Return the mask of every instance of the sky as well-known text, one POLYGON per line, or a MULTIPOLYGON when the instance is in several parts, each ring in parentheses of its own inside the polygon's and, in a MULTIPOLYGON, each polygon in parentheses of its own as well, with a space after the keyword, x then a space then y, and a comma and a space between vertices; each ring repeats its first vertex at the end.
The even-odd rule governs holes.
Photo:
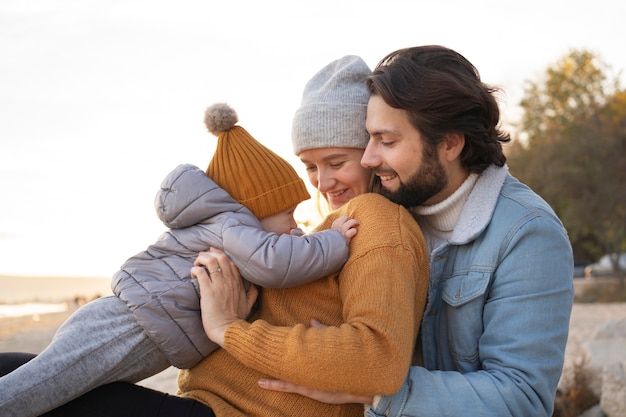
POLYGON ((503 88, 501 107, 505 126, 517 120, 525 80, 538 81, 547 68, 574 49, 587 49, 597 54, 617 72, 626 70, 624 15, 626 4, 610 0, 582 1, 527 0, 523 2, 446 0, 431 2, 392 0, 263 0, 195 1, 129 0, 1 0, 0 5, 0 275, 111 276, 127 258, 149 246, 165 229, 155 215, 153 200, 163 178, 180 163, 191 163, 205 169, 213 154, 216 138, 207 132, 203 123, 203 109, 216 102, 228 102, 238 113, 241 127, 293 164, 304 179, 305 171, 290 149, 291 120, 298 107, 304 85, 322 66, 345 55, 359 55, 373 68, 384 55, 399 48, 436 43, 459 51, 477 67, 484 82, 503 88))

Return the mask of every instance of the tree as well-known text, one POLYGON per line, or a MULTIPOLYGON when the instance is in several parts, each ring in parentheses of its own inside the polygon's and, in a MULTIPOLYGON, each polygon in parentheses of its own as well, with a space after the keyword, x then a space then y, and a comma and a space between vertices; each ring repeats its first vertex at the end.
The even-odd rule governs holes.
MULTIPOLYGON (((546 71, 546 79, 541 83, 528 82, 521 103, 523 114, 519 127, 519 138, 509 151, 509 164, 511 172, 544 197, 555 210, 567 228, 577 258, 597 259, 604 253, 620 252, 626 249, 626 194, 623 189, 626 182, 626 93, 620 89, 617 77, 609 79, 606 65, 590 52, 584 50, 571 52, 546 71)), ((624 277, 616 267, 621 289, 624 287, 624 277)))
POLYGON ((606 98, 607 80, 604 70, 607 67, 590 52, 585 50, 579 51, 574 50, 551 67, 546 70, 546 78, 543 84, 526 81, 524 97, 521 102, 523 113, 521 124, 521 134, 527 139, 529 143, 538 140, 554 140, 552 136, 591 118, 595 113, 597 108, 603 104, 606 98))

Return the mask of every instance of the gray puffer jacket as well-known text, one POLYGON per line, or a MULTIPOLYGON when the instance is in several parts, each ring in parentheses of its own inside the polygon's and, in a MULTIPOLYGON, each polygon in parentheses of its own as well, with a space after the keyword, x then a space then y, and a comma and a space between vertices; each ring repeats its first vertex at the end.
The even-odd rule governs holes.
POLYGON ((251 212, 218 186, 202 170, 192 165, 187 164, 179 166, 166 177, 155 199, 155 207, 159 217, 170 230, 162 234, 157 242, 125 262, 112 279, 113 293, 126 302, 140 324, 168 358, 172 365, 182 369, 190 368, 218 347, 206 337, 201 321, 198 283, 189 274, 198 252, 214 247, 223 249, 238 268, 245 279, 260 286, 276 288, 297 286, 328 275, 340 269, 347 260, 349 249, 340 232, 334 229, 303 236, 281 235, 265 232, 259 221, 251 212))

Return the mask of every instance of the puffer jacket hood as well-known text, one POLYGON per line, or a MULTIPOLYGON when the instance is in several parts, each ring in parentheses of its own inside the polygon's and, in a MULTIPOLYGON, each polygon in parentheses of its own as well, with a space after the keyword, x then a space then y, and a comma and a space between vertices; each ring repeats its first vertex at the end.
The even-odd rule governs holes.
POLYGON ((182 229, 202 222, 219 214, 227 212, 235 212, 246 213, 240 218, 251 226, 261 228, 261 223, 242 205, 231 197, 227 192, 222 189, 201 170, 191 164, 183 164, 166 177, 155 199, 155 207, 158 217, 170 229, 182 229))

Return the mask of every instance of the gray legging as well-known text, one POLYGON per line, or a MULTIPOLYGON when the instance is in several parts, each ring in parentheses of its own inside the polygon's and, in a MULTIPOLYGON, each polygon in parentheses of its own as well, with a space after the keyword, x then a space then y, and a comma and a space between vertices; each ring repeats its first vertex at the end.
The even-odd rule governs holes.
MULTIPOLYGON (((180 417, 216 417, 211 409, 195 400, 173 396, 126 382, 115 382, 97 388, 60 407, 42 415, 42 417, 169 417, 173 416, 180 417)), ((35 357, 35 354, 19 353, 0 353, 0 376, 7 374, 35 357)))
MULTIPOLYGON (((14 371, 0 377, 0 417, 33 417, 58 407, 102 385, 116 381, 136 382, 158 373, 170 366, 168 361, 157 346, 146 334, 124 302, 115 296, 110 296, 95 300, 79 308, 58 330, 51 343, 43 352, 14 371)), ((109 401, 116 401, 113 397, 109 401)))

